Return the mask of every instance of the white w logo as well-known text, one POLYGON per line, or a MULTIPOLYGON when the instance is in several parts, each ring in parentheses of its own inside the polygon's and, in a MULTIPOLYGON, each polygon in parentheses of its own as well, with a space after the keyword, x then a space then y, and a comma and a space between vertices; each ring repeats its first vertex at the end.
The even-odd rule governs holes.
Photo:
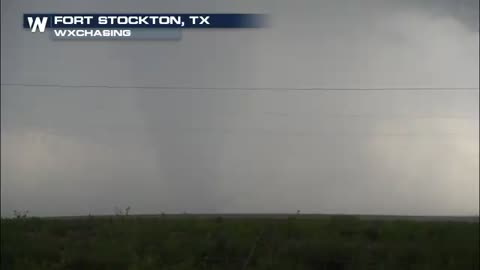
POLYGON ((31 32, 36 32, 37 28, 38 28, 40 32, 44 32, 47 24, 48 18, 49 17, 38 17, 32 18, 34 17, 28 17, 28 23, 31 30, 31 32))

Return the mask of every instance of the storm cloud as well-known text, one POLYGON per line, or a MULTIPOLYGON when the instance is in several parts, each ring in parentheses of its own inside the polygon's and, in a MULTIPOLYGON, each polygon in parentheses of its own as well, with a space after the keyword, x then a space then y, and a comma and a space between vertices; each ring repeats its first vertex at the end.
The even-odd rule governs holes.
POLYGON ((479 181, 479 89, 435 89, 440 88, 479 88, 479 60, 478 1, 332 1, 161 1, 116 1, 113 7, 109 1, 25 1, 2 1, 2 89, 1 112, 2 158, 1 215, 10 215, 14 209, 28 209, 34 215, 61 215, 112 214, 114 207, 131 206, 135 213, 199 212, 293 212, 381 214, 450 215, 478 215, 479 181), (28 33, 20 27, 22 13, 46 12, 256 12, 270 14, 270 27, 262 29, 238 30, 185 30, 179 42, 52 41, 45 35, 28 33), (319 88, 434 88, 430 90, 305 90, 319 88), (161 89, 138 88, 134 86, 167 86, 161 89))

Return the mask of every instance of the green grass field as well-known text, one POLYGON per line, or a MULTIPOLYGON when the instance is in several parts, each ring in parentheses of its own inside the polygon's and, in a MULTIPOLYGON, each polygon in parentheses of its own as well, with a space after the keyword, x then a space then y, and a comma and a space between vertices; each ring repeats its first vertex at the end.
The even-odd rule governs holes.
POLYGON ((273 269, 277 270, 286 269, 429 269, 433 270, 444 269, 479 269, 479 223, 410 221, 370 221, 349 217, 298 218, 279 219, 259 218, 204 218, 194 217, 176 218, 165 216, 140 218, 133 217, 96 217, 60 220, 35 218, 1 219, 1 269, 50 270, 60 269, 83 270, 108 269, 116 270, 153 269, 273 269))

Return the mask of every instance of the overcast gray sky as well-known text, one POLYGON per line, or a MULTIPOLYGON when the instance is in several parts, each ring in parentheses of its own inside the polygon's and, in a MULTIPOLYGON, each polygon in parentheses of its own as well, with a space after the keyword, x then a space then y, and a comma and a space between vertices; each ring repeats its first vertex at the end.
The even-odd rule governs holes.
POLYGON ((1 136, 1 215, 10 215, 15 208, 39 216, 62 215, 111 214, 114 207, 132 206, 132 213, 187 212, 296 212, 378 214, 440 215, 479 215, 479 90, 314 91, 296 90, 227 90, 221 88, 286 88, 479 87, 479 50, 478 1, 346 0, 176 1, 51 1, 17 0, 2 1, 1 32, 1 136), (270 14, 270 28, 237 30, 185 30, 181 41, 51 41, 46 34, 26 32, 21 26, 22 14, 35 12, 144 12, 157 13, 180 12, 252 12, 270 14), (112 88, 23 87, 3 84, 33 84, 202 87, 215 90, 112 88))

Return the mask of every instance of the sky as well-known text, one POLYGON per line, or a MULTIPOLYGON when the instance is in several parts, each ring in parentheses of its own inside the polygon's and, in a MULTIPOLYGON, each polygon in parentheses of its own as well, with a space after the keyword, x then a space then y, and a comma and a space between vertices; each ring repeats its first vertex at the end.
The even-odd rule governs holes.
POLYGON ((14 210, 27 211, 34 216, 113 214, 115 208, 131 207, 131 213, 293 213, 299 210, 305 213, 380 214, 399 215, 479 215, 479 49, 478 0, 426 0, 323 0, 209 1, 205 0, 135 1, 59 1, 9 0, 1 3, 1 216, 11 216, 14 210), (23 30, 21 24, 22 14, 36 12, 150 12, 163 13, 187 12, 264 13, 269 15, 269 26, 262 29, 228 30, 183 30, 181 41, 51 41, 48 36, 23 30), (307 90, 303 88, 412 88, 433 88, 428 90, 307 90), (156 89, 138 87, 159 86, 168 88, 156 89), (478 88, 441 90, 436 88, 478 88))

